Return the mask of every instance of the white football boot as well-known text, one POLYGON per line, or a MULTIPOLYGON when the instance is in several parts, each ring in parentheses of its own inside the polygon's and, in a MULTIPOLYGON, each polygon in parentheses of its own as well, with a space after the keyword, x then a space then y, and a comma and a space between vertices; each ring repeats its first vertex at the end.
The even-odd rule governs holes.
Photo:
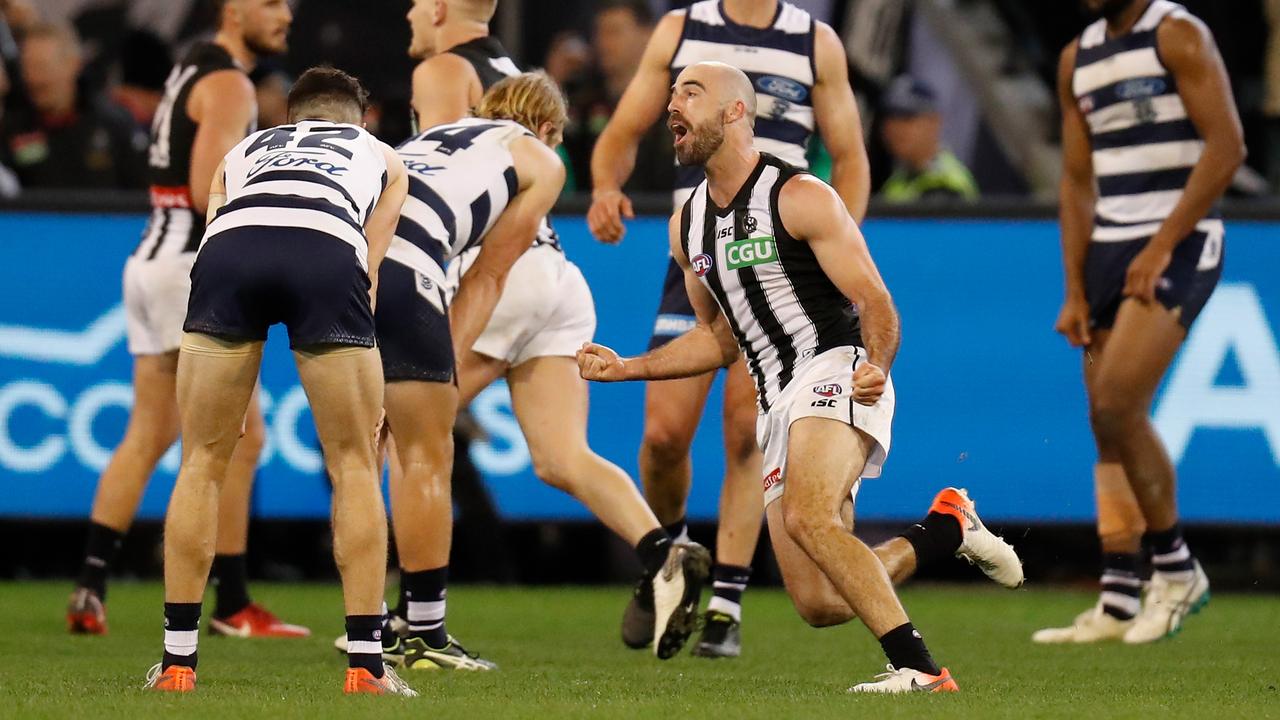
POLYGON ((1120 620, 1105 612, 1101 600, 1095 606, 1079 614, 1070 626, 1037 630, 1032 636, 1033 642, 1041 644, 1058 644, 1077 643, 1081 644, 1119 640, 1123 638, 1125 634, 1134 624, 1135 620, 1120 620))
POLYGON ((976 513, 975 504, 964 489, 949 487, 939 492, 929 511, 952 515, 960 522, 962 530, 962 542, 955 555, 976 565, 990 578, 1006 588, 1015 589, 1021 586, 1025 580, 1021 561, 1011 545, 986 529, 976 513))
POLYGON ((947 669, 942 667, 939 675, 934 676, 909 668, 897 669, 892 665, 887 665, 887 672, 876 675, 876 679, 872 682, 862 683, 849 688, 848 693, 869 693, 892 694, 915 692, 939 693, 944 692, 956 692, 960 689, 947 669))
POLYGON ((1208 579, 1198 562, 1193 560, 1194 566, 1193 574, 1190 580, 1181 582, 1171 580, 1166 573, 1157 572, 1153 574, 1143 605, 1132 626, 1125 633, 1122 640, 1129 644, 1145 644, 1175 635, 1181 628, 1183 620, 1190 614, 1198 613, 1210 600, 1210 588, 1208 579))

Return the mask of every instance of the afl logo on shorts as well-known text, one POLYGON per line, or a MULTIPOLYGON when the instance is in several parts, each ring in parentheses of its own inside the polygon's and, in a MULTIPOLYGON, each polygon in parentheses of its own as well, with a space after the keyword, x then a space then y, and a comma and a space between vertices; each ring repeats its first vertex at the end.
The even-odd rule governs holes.
POLYGON ((695 274, 699 277, 703 277, 711 268, 713 261, 710 255, 703 253, 693 257, 691 261, 695 274))
POLYGON ((830 383, 814 387, 813 390, 817 395, 828 398, 836 396, 841 394, 843 388, 838 384, 830 383))

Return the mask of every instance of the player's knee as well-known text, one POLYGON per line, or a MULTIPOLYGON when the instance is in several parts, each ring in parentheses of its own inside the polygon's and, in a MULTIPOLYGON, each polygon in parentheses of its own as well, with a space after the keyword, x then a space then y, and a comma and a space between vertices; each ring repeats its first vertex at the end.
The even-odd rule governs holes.
POLYGON ((679 428, 664 422, 652 420, 646 423, 642 439, 642 451, 654 462, 663 466, 669 466, 681 463, 688 457, 692 441, 692 434, 683 428, 679 428))
POLYGON ((243 450, 250 453, 255 456, 260 454, 266 442, 266 432, 264 424, 260 422, 249 421, 246 425, 244 433, 239 439, 239 443, 243 450))
POLYGON ((846 623, 853 619, 855 615, 846 604, 833 602, 821 599, 811 599, 793 598, 793 603, 800 617, 810 626, 816 628, 830 627, 846 623))
POLYGON ((534 474, 544 482, 560 490, 572 493, 574 489, 576 476, 575 469, 578 465, 577 453, 561 449, 553 451, 531 451, 531 463, 534 474))
POLYGON ((784 494, 782 501, 783 526, 789 536, 802 548, 807 550, 813 546, 817 538, 829 522, 824 520, 821 512, 809 503, 796 499, 790 499, 784 494))
POLYGON ((1090 422, 1095 434, 1103 440, 1122 438, 1135 421, 1139 421, 1145 416, 1145 410, 1124 398, 1100 393, 1090 400, 1090 422))
POLYGON ((150 462, 158 461, 178 438, 178 431, 176 427, 171 427, 162 423, 147 423, 145 424, 131 424, 122 443, 121 451, 129 452, 135 456, 150 462))

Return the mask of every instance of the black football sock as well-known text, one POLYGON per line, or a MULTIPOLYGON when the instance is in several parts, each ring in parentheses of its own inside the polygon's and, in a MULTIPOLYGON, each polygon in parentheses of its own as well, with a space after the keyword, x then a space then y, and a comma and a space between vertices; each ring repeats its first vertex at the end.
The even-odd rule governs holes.
POLYGON ((1103 570, 1101 578, 1101 603, 1105 613, 1119 620, 1131 620, 1140 609, 1142 583, 1138 573, 1140 557, 1137 553, 1103 553, 1103 570))
POLYGON ((87 588, 95 592, 99 598, 105 600, 106 596, 106 579, 122 544, 124 533, 95 522, 90 523, 83 563, 77 581, 77 586, 87 588))
POLYGON ((198 624, 201 613, 201 603, 171 603, 165 602, 164 607, 165 630, 164 635, 164 651, 161 669, 175 665, 184 666, 195 669, 197 665, 198 624))
POLYGON ((382 644, 381 639, 382 615, 349 615, 345 617, 348 643, 347 655, 350 668, 364 668, 377 678, 383 677, 382 644))
POLYGON ((914 547, 918 568, 954 557, 963 539, 963 532, 959 520, 950 514, 931 512, 922 521, 909 527, 901 535, 914 547))
POLYGON ((215 555, 211 569, 210 579, 215 589, 215 618, 227 618, 246 608, 251 602, 247 588, 247 563, 245 554, 215 555))
POLYGON ((637 544, 635 548, 646 577, 654 577, 662 568, 670 552, 672 541, 666 530, 660 527, 644 535, 637 544))
POLYGON ((401 584, 406 598, 406 619, 409 625, 410 637, 423 639, 429 648, 444 649, 449 643, 446 627, 446 604, 448 565, 434 569, 411 572, 403 572, 401 584))
POLYGON ((1152 568, 1154 572, 1162 573, 1176 582, 1189 582, 1194 576, 1194 560, 1183 538, 1180 526, 1176 524, 1167 530, 1155 532, 1149 532, 1144 535, 1144 541, 1151 554, 1152 568))
POLYGON ((675 522, 662 526, 668 536, 673 542, 682 543, 686 543, 690 541, 686 517, 682 517, 675 522))
POLYGON ((879 641, 891 665, 898 669, 907 668, 937 676, 941 671, 931 656, 920 634, 911 623, 907 622, 883 635, 879 641))
POLYGON ((741 621, 741 598, 750 580, 752 568, 744 566, 739 566, 716 563, 713 567, 712 573, 713 583, 713 595, 708 605, 708 611, 715 611, 724 613, 732 617, 736 621, 741 621))

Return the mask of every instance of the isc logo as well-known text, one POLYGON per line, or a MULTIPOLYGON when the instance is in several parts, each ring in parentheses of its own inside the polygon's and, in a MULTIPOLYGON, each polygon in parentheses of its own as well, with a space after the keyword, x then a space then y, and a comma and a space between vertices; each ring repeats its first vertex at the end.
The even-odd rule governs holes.
POLYGON ((701 278, 709 271, 712 265, 712 259, 710 255, 703 253, 695 256, 691 259, 691 263, 696 275, 701 278))
POLYGON ((726 259, 729 269, 738 269, 772 262, 777 259, 774 237, 766 237, 750 238, 726 244, 726 259))

